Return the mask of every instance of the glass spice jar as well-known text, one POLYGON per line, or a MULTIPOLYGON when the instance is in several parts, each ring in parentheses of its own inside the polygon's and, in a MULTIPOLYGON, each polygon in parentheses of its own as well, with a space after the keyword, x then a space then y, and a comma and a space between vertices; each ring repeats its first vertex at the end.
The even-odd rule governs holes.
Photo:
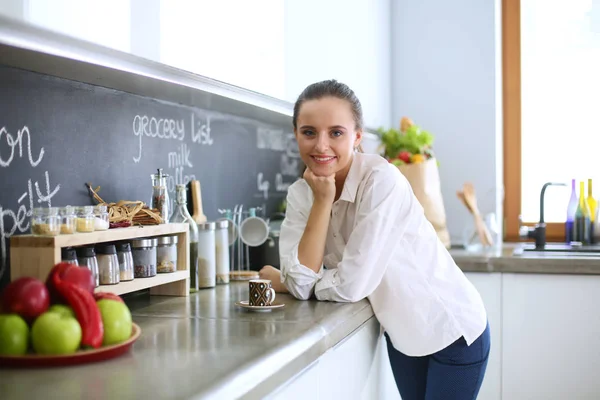
POLYGON ((44 236, 57 236, 60 232, 60 217, 58 214, 58 208, 54 207, 50 207, 48 208, 34 208, 32 212, 31 221, 31 230, 33 235, 44 236))
POLYGON ((94 209, 94 217, 95 215, 94 224, 94 231, 103 231, 109 229, 109 214, 107 210, 107 205, 97 205, 94 209))
POLYGON ((71 206, 66 206, 58 210, 61 219, 60 226, 60 234, 72 234, 76 232, 76 216, 75 207, 71 206))
POLYGON ((157 239, 151 238, 139 238, 141 239, 136 239, 131 242, 134 265, 134 277, 139 278, 154 277, 157 273, 157 255, 156 253, 157 239))
POLYGON ((169 273, 177 271, 177 248, 178 236, 163 236, 157 238, 158 247, 157 248, 157 273, 169 273))
POLYGON ((96 257, 96 253, 93 247, 80 247, 76 249, 77 254, 78 262, 81 267, 87 267, 92 273, 95 283, 95 287, 99 287, 99 277, 98 262, 96 257))
POLYGON ((134 279, 134 264, 130 244, 127 242, 116 243, 117 256, 119 263, 120 277, 120 281, 129 281, 134 279))
POLYGON ((95 217, 93 214, 93 206, 83 206, 78 209, 77 216, 77 221, 76 226, 77 232, 94 232, 95 228, 95 217))
POLYGON ((72 248, 68 247, 66 247, 61 249, 61 262, 66 263, 70 263, 79 266, 76 250, 72 248))
POLYGON ((170 175, 162 173, 162 168, 158 169, 156 174, 151 174, 153 188, 151 206, 152 209, 157 209, 162 219, 162 223, 168 223, 171 214, 170 209, 170 203, 169 194, 167 188, 167 179, 170 175))
POLYGON ((97 261, 98 259, 99 281, 100 285, 109 285, 118 284, 120 281, 120 272, 116 249, 114 244, 109 244, 104 243, 96 245, 97 261))

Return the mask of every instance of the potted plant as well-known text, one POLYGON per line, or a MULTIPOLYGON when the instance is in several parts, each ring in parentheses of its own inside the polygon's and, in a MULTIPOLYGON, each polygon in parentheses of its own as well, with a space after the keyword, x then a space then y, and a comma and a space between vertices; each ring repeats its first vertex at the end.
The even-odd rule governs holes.
POLYGON ((415 125, 409 117, 402 117, 399 130, 394 128, 386 129, 382 128, 378 129, 383 148, 384 156, 390 163, 394 164, 407 179, 415 195, 424 209, 425 216, 433 226, 443 244, 448 248, 450 247, 450 237, 447 229, 445 211, 441 187, 437 160, 433 151, 434 138, 432 134, 415 125))

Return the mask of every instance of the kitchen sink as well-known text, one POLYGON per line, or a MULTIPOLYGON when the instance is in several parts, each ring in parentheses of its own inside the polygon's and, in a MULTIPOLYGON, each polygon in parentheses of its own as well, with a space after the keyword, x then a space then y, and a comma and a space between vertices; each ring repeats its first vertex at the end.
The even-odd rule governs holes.
POLYGON ((596 256, 600 257, 600 244, 584 245, 577 243, 546 243, 543 248, 536 248, 534 244, 527 243, 517 247, 514 252, 514 255, 523 255, 532 253, 545 254, 549 255, 553 254, 563 256, 567 255, 580 256, 596 256))

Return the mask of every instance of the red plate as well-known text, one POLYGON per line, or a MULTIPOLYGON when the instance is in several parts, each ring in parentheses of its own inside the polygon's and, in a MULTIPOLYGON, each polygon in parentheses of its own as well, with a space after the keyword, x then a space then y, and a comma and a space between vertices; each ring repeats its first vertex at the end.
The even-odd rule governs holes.
POLYGON ((0 355, 0 367, 55 367, 82 364, 96 362, 106 360, 120 356, 128 351, 141 334, 141 329, 137 324, 133 323, 131 337, 126 341, 122 343, 103 347, 96 349, 79 351, 75 353, 66 355, 35 355, 13 356, 4 356, 0 355))

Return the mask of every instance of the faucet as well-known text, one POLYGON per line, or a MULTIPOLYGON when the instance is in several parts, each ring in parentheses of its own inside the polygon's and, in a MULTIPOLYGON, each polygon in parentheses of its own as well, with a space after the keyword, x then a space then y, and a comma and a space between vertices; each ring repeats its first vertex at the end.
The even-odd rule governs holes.
POLYGON ((542 187, 540 194, 540 216, 539 221, 534 227, 530 227, 522 225, 522 220, 520 215, 519 218, 519 235, 521 239, 526 239, 530 238, 535 240, 535 249, 544 249, 546 242, 546 225, 544 219, 544 202, 545 192, 548 186, 568 186, 564 183, 546 182, 542 187))

